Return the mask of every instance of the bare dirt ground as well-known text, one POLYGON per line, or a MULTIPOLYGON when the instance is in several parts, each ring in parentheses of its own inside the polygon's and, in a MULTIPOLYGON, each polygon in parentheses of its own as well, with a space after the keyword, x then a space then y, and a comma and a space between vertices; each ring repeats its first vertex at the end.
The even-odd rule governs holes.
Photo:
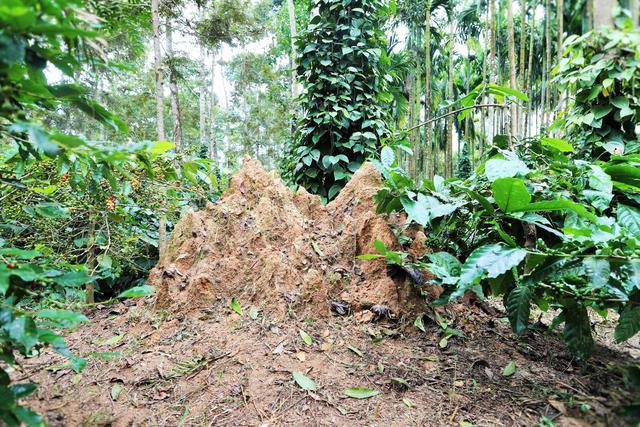
POLYGON ((441 314, 468 338, 452 338, 444 349, 438 345, 443 333, 441 327, 425 318, 425 333, 413 327, 413 319, 383 320, 373 323, 358 323, 353 317, 301 318, 292 313, 290 317, 277 322, 259 308, 244 307, 242 316, 229 308, 229 301, 221 300, 207 308, 184 315, 155 310, 151 304, 119 305, 94 310, 91 324, 68 336, 71 349, 88 357, 88 367, 78 375, 52 353, 24 361, 24 377, 40 385, 36 394, 27 403, 43 413, 52 426, 139 425, 184 426, 340 426, 344 425, 403 426, 493 425, 497 426, 536 425, 546 416, 559 426, 634 425, 615 412, 632 398, 624 389, 619 366, 633 362, 629 355, 599 345, 589 365, 578 365, 557 338, 533 331, 516 340, 503 318, 490 316, 472 306, 452 306, 441 314), (344 389, 363 386, 381 392, 376 397, 359 400, 345 396, 344 389), (292 372, 299 372, 316 381, 317 392, 305 392, 293 381, 292 372), (505 377, 502 371, 513 360, 517 366, 514 376, 505 377), (113 356, 113 361, 89 355, 98 351, 113 356), (313 338, 308 346, 299 335, 301 329, 313 338))
MULTIPOLYGON (((498 304, 477 306, 469 302, 432 310, 401 270, 388 266, 384 260, 357 260, 356 255, 373 252, 373 242, 379 238, 391 249, 401 248, 396 232, 403 219, 376 215, 373 197, 380 186, 380 177, 371 165, 364 165, 334 201, 323 207, 317 198, 303 191, 293 194, 278 178, 262 169, 258 163, 248 159, 220 202, 184 216, 173 232, 166 251, 148 280, 158 288, 157 297, 96 308, 88 313, 92 322, 67 336, 71 349, 89 360, 86 369, 78 375, 61 358, 50 352, 23 361, 23 371, 13 373, 14 380, 31 380, 40 386, 28 402, 54 426, 280 426, 402 426, 535 425, 547 418, 559 426, 606 425, 634 425, 618 411, 634 398, 625 389, 621 367, 634 363, 638 342, 616 347, 600 334, 598 348, 588 365, 578 364, 555 336, 533 331, 516 340, 498 304), (364 400, 348 397, 344 390, 356 387, 368 388, 380 393, 364 400), (304 391, 293 378, 293 372, 314 380, 316 391, 304 391), (413 325, 417 314, 425 313, 423 331, 413 325)), ((424 251, 424 234, 418 230, 405 230, 414 240, 409 251, 419 257, 424 251)))

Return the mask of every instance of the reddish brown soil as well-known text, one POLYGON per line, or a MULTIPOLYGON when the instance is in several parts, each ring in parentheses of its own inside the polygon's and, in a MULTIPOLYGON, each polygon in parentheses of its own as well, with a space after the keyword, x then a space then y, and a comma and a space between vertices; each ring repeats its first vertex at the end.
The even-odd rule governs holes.
MULTIPOLYGON (((31 380, 41 387, 26 403, 41 411, 52 426, 177 426, 357 426, 535 425, 546 416, 560 426, 601 425, 633 425, 615 412, 632 398, 624 389, 619 366, 634 362, 628 355, 610 347, 599 347, 588 366, 577 364, 556 337, 532 332, 516 340, 500 312, 492 316, 472 305, 449 305, 438 314, 467 338, 452 338, 442 347, 443 329, 428 317, 436 314, 421 302, 403 276, 389 268, 383 260, 361 261, 354 256, 373 251, 372 242, 378 238, 394 249, 400 245, 389 223, 398 220, 376 216, 372 199, 379 186, 379 176, 369 164, 363 167, 334 202, 322 207, 317 198, 302 191, 294 195, 281 181, 249 160, 220 201, 202 211, 187 214, 174 230, 166 253, 151 274, 151 282, 158 286, 157 298, 136 302, 130 301, 96 309, 89 313, 92 322, 67 336, 71 349, 88 359, 88 367, 76 375, 61 358, 50 352, 23 361, 23 371, 13 373, 14 380, 31 380), (345 388, 366 387, 380 391, 378 396, 360 400, 345 396, 345 388), (307 393, 293 381, 292 372, 300 372, 315 381, 318 390, 307 393), (423 332, 414 327, 415 313, 426 312, 423 332), (517 366, 514 376, 504 377, 502 371, 512 360, 517 366), (232 297, 243 307, 241 315, 229 307, 232 297), (347 308, 341 317, 330 309, 338 303, 347 308), (311 344, 304 343, 300 330, 311 336, 311 344), (387 307, 393 316, 382 315, 387 307)), ((424 253, 425 235, 413 229, 415 238, 411 253, 424 253)))
POLYGON ((359 324, 353 317, 301 317, 292 309, 288 318, 276 320, 262 312, 253 320, 246 305, 241 316, 229 309, 228 301, 221 300, 207 307, 184 315, 154 309, 151 303, 127 306, 122 304, 93 311, 92 323, 67 337, 73 350, 88 357, 90 352, 118 352, 112 362, 89 356, 87 368, 78 376, 51 353, 24 362, 25 375, 41 387, 27 403, 43 413, 52 426, 138 425, 185 426, 347 426, 366 425, 391 426, 435 426, 484 425, 501 426, 534 425, 547 416, 559 426, 607 426, 634 425, 613 412, 629 401, 617 365, 631 363, 629 356, 601 346, 588 366, 577 365, 557 337, 532 332, 518 340, 512 335, 504 319, 491 317, 471 306, 453 306, 443 313, 468 339, 453 338, 444 349, 438 345, 443 331, 433 322, 425 321, 426 332, 417 331, 412 319, 359 324), (358 400, 344 396, 345 388, 366 386, 382 393, 370 399, 358 400), (293 371, 302 372, 317 383, 317 392, 305 392, 292 380, 293 371), (517 363, 516 373, 508 379, 501 372, 511 360, 517 363), (307 346, 298 333, 302 328, 314 341, 307 346))

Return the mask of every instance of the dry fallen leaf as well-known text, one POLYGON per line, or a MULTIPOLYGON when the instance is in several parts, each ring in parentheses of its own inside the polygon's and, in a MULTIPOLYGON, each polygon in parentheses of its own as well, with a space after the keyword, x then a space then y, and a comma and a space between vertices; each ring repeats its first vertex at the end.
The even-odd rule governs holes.
POLYGON ((306 360, 306 354, 303 352, 300 351, 296 353, 296 358, 302 362, 305 362, 306 360))

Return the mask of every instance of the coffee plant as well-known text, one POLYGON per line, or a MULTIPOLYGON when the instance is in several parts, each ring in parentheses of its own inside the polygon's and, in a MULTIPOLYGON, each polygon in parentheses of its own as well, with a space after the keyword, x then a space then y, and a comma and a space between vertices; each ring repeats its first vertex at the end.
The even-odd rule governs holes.
MULTIPOLYGON (((614 336, 619 343, 640 332, 640 147, 634 127, 637 120, 636 97, 633 84, 640 76, 636 60, 629 59, 640 45, 638 33, 622 30, 608 30, 569 40, 568 56, 561 67, 568 92, 576 90, 576 96, 568 111, 558 123, 568 128, 567 139, 542 136, 518 140, 510 147, 507 136, 498 135, 474 174, 466 179, 454 178, 446 180, 439 176, 416 184, 397 163, 390 149, 383 149, 381 161, 374 161, 386 180, 386 187, 377 194, 378 212, 407 212, 407 224, 416 223, 428 229, 429 242, 435 251, 418 260, 396 256, 396 262, 430 270, 437 277, 429 284, 443 286, 444 292, 434 304, 444 304, 472 292, 483 298, 489 295, 502 296, 513 331, 519 335, 528 329, 532 305, 544 311, 554 308, 559 310, 551 329, 564 322, 564 340, 571 351, 580 359, 588 358, 594 345, 589 310, 604 316, 612 309, 620 314, 614 336)), ((513 92, 515 97, 525 100, 524 95, 513 92)))

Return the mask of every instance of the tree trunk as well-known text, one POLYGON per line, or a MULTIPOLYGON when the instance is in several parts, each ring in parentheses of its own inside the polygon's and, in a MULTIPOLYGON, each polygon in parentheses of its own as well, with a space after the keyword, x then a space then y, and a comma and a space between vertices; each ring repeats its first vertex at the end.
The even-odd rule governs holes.
POLYGON ((598 30, 599 29, 606 27, 608 28, 613 26, 613 16, 612 14, 613 10, 618 4, 617 0, 594 0, 594 11, 593 15, 594 19, 594 29, 598 30))
POLYGON ((453 104, 454 100, 453 91, 454 49, 454 38, 455 32, 454 22, 453 19, 450 23, 450 31, 448 45, 449 58, 448 71, 447 98, 450 104, 448 111, 449 115, 447 118, 447 140, 445 150, 445 177, 451 177, 453 174, 453 114, 451 114, 453 110, 453 104))
POLYGON ((217 150, 216 129, 215 120, 216 122, 215 105, 215 93, 214 89, 215 73, 215 61, 216 53, 212 51, 211 70, 211 91, 210 98, 210 117, 209 148, 208 152, 209 156, 209 159, 213 161, 216 167, 218 167, 218 155, 217 150))
POLYGON ((631 12, 632 20, 632 24, 634 29, 637 29, 639 24, 639 16, 640 12, 639 7, 640 9, 639 1, 637 0, 629 0, 629 7, 631 12))
MULTIPOLYGON (((516 76, 515 41, 514 24, 512 6, 512 0, 507 0, 506 5, 507 9, 508 29, 508 50, 510 83, 509 84, 512 89, 517 89, 516 76)), ((512 147, 513 145, 513 138, 518 135, 518 127, 517 106, 516 102, 512 102, 510 108, 510 129, 509 142, 512 147)))
POLYGON ((525 72, 526 38, 526 23, 527 9, 527 5, 526 0, 521 0, 520 42, 519 61, 519 70, 520 90, 524 92, 526 83, 525 72))
MULTIPOLYGON (((556 64, 560 64, 562 59, 563 49, 563 43, 564 21, 564 0, 556 0, 557 6, 556 14, 557 24, 557 45, 556 60, 556 64)), ((555 103, 561 112, 561 95, 558 88, 556 88, 555 95, 555 103)))
POLYGON ((550 24, 551 18, 551 9, 550 0, 546 0, 545 5, 545 23, 546 57, 546 62, 544 70, 546 83, 544 86, 545 90, 544 101, 544 118, 543 122, 546 127, 551 121, 551 102, 550 98, 551 88, 550 77, 551 73, 552 51, 551 28, 550 24))
POLYGON ((291 44, 291 54, 290 58, 291 78, 291 94, 293 98, 297 97, 298 93, 297 81, 296 74, 296 66, 295 66, 297 55, 296 44, 295 44, 297 36, 296 28, 295 13, 295 6, 293 0, 287 0, 288 11, 289 15, 290 40, 291 44))
POLYGON ((427 178, 432 178, 435 173, 435 161, 431 148, 431 126, 428 122, 431 113, 430 110, 431 95, 430 91, 431 71, 431 52, 430 48, 431 32, 430 24, 431 6, 431 0, 427 0, 425 10, 425 29, 424 33, 425 59, 425 85, 424 92, 425 111, 424 115, 426 124, 425 125, 425 143, 426 153, 431 157, 426 157, 423 165, 423 169, 427 178))
MULTIPOLYGON (((89 217, 89 224, 87 236, 87 252, 86 265, 90 276, 94 275, 96 266, 95 243, 96 219, 96 215, 91 208, 88 213, 89 217)), ((86 292, 85 300, 87 304, 92 304, 95 302, 94 293, 94 283, 93 281, 85 285, 85 294, 86 292)))
MULTIPOLYGON (((201 40, 199 43, 200 70, 199 93, 199 139, 200 147, 206 146, 207 142, 206 115, 207 117, 206 104, 207 89, 206 82, 206 76, 207 72, 206 67, 206 62, 205 49, 201 40)), ((204 8, 200 8, 200 15, 201 19, 204 18, 204 8)))
POLYGON ((169 58, 172 63, 169 67, 169 86, 170 90, 171 112, 173 127, 173 141, 176 146, 176 153, 182 153, 182 129, 179 100, 179 94, 177 82, 177 75, 174 62, 174 55, 172 39, 172 33, 171 22, 167 21, 166 35, 167 43, 167 51, 169 58))
POLYGON ((153 35, 154 63, 154 68, 156 87, 156 91, 155 95, 156 99, 156 118, 157 136, 158 140, 166 140, 164 125, 163 102, 163 90, 164 92, 163 77, 160 32, 159 3, 160 0, 151 0, 151 8, 153 35))
MULTIPOLYGON (((529 136, 529 130, 531 126, 530 119, 532 112, 535 111, 532 107, 533 97, 533 81, 532 76, 533 64, 534 44, 535 22, 535 12, 532 15, 530 26, 529 52, 528 65, 527 78, 527 82, 529 101, 527 105, 527 112, 525 120, 526 136, 529 136)), ((534 0, 534 7, 536 4, 534 0)))

